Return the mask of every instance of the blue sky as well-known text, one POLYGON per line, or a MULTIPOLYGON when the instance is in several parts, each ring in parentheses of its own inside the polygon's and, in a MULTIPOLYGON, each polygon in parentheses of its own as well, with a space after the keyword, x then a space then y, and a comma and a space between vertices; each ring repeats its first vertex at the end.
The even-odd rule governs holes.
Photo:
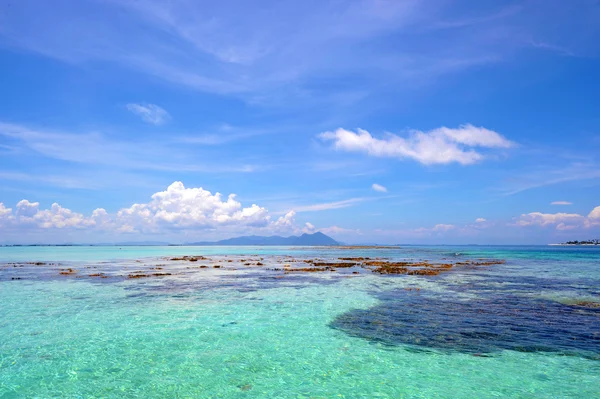
POLYGON ((347 243, 544 243, 600 236, 600 2, 588 0, 457 1, 443 0, 265 1, 252 7, 244 1, 119 1, 115 0, 47 1, 24 0, 2 3, 0 15, 0 243, 43 243, 157 240, 177 243, 249 234, 284 235, 321 231, 347 243))

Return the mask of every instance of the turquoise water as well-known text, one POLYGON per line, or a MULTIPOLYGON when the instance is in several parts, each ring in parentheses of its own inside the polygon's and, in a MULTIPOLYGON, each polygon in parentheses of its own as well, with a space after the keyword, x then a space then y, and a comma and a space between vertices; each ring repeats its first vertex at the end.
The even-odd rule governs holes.
POLYGON ((0 247, 0 398, 489 398, 600 398, 600 311, 592 304, 600 302, 600 250, 593 248, 551 247, 409 247, 394 249, 359 249, 252 247, 0 247), (506 259, 506 264, 474 268, 457 268, 437 276, 383 276, 360 270, 357 276, 349 271, 285 275, 271 269, 308 258, 331 259, 356 256, 420 260, 506 259), (134 279, 124 277, 133 272, 155 270, 172 275, 134 279), (197 262, 171 261, 168 256, 207 255, 197 262), (249 259, 262 259, 263 267, 242 266, 249 259), (88 277, 98 271, 108 278, 88 277), (58 274, 71 267, 75 274, 58 274), (41 266, 23 263, 52 262, 41 266))

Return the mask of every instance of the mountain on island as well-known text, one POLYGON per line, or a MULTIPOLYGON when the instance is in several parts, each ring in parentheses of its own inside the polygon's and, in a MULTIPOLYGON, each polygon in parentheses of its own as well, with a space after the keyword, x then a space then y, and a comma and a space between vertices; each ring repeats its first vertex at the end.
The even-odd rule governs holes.
POLYGON ((330 237, 320 232, 317 232, 312 234, 303 234, 299 236, 282 237, 280 236, 244 236, 227 239, 214 242, 201 242, 189 243, 185 245, 200 246, 210 246, 214 245, 233 246, 301 246, 333 246, 340 245, 339 243, 330 237))

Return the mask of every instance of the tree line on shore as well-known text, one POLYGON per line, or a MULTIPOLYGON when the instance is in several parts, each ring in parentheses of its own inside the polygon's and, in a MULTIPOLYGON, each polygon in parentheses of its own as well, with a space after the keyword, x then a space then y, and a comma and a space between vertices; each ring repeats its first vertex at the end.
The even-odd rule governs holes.
POLYGON ((572 245, 600 245, 600 240, 598 239, 590 239, 592 240, 577 241, 579 240, 569 241, 568 241, 563 244, 572 245))

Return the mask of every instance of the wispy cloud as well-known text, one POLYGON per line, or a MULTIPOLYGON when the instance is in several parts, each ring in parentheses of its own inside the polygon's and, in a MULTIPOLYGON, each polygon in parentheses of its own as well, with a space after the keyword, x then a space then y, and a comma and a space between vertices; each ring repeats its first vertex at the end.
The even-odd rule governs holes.
POLYGON ((318 231, 322 232, 325 234, 337 236, 339 235, 344 236, 344 235, 348 236, 348 235, 352 236, 361 235, 361 233, 360 229, 350 229, 337 226, 334 225, 329 227, 323 228, 318 229, 318 231))
POLYGON ((419 228, 414 231, 417 232, 435 232, 433 233, 440 232, 445 232, 449 231, 454 230, 458 227, 457 226, 450 224, 436 224, 434 227, 430 228, 419 228))
POLYGON ((208 132, 190 133, 179 135, 174 135, 173 141, 177 143, 182 143, 196 145, 204 145, 208 146, 213 145, 220 145, 238 141, 245 140, 260 136, 275 134, 286 130, 280 127, 276 129, 270 128, 264 128, 260 129, 252 128, 245 128, 236 126, 232 126, 228 124, 223 124, 208 132))
POLYGON ((27 126, 0 122, 0 135, 11 139, 14 143, 49 158, 70 162, 91 165, 100 165, 106 167, 135 170, 151 170, 189 172, 221 172, 230 173, 240 172, 245 173, 257 171, 261 167, 251 164, 241 164, 233 161, 229 163, 223 162, 225 158, 219 159, 219 165, 215 164, 211 158, 205 157, 205 164, 197 163, 196 158, 192 152, 182 143, 177 144, 170 140, 166 141, 126 141, 110 138, 99 132, 87 133, 59 132, 46 129, 39 129, 27 126), (169 152, 169 158, 165 160, 165 151, 169 152))
POLYGON ((569 25, 560 30, 561 38, 548 28, 555 17, 541 0, 535 0, 508 7, 500 3, 473 8, 470 2, 376 0, 284 2, 268 1, 258 8, 239 1, 212 2, 177 0, 116 1, 36 2, 35 24, 30 1, 12 2, 6 10, 0 37, 0 44, 36 52, 72 63, 84 61, 109 61, 179 85, 205 91, 242 96, 248 101, 277 104, 285 97, 318 99, 326 96, 313 82, 328 76, 353 77, 331 94, 331 101, 345 100, 344 92, 355 92, 356 83, 374 83, 371 87, 394 85, 404 88, 415 80, 426 81, 439 76, 510 57, 526 43, 562 49, 568 54, 572 42, 591 48, 595 45, 595 21, 587 16, 594 12, 594 3, 589 1, 555 2, 551 8, 556 14, 568 16, 569 25), (391 39, 395 42, 393 48, 385 44, 391 39))
POLYGON ((379 184, 375 183, 373 185, 372 183, 372 188, 374 191, 386 193, 388 191, 387 188, 379 184))
POLYGON ((349 207, 361 202, 367 201, 373 199, 366 197, 359 198, 353 198, 345 200, 332 202, 308 205, 296 206, 292 209, 297 212, 309 212, 322 211, 349 207))
POLYGON ((533 47, 550 51, 558 53, 562 55, 573 57, 576 55, 573 52, 566 48, 548 43, 544 42, 539 42, 532 40, 527 43, 533 47))
POLYGON ((600 178, 600 168, 595 162, 576 162, 563 167, 549 166, 541 168, 528 172, 520 169, 516 175, 496 189, 500 192, 502 196, 509 196, 533 189, 555 185, 563 183, 587 180, 594 180, 600 178))
POLYGON ((555 201, 550 203, 552 204, 550 205, 572 205, 572 202, 564 201, 555 201))
POLYGON ((143 121, 155 125, 160 125, 166 123, 170 118, 170 114, 165 110, 157 105, 153 104, 141 104, 131 103, 126 106, 128 110, 137 115, 141 117, 143 121))
POLYGON ((496 132, 480 127, 476 127, 468 124, 455 129, 443 127, 427 132, 413 130, 407 138, 388 133, 381 139, 373 137, 367 130, 358 129, 356 133, 341 128, 331 132, 325 132, 319 135, 322 140, 333 141, 335 149, 346 151, 363 152, 376 157, 390 157, 402 159, 413 159, 426 165, 435 164, 446 164, 455 162, 465 165, 473 164, 483 159, 484 155, 472 149, 473 147, 486 148, 509 148, 514 146, 515 144, 496 132))
POLYGON ((0 171, 0 180, 10 180, 22 182, 33 182, 40 184, 64 188, 87 189, 93 190, 95 189, 99 189, 101 186, 96 179, 82 179, 71 176, 66 176, 42 174, 35 174, 18 172, 0 171))

